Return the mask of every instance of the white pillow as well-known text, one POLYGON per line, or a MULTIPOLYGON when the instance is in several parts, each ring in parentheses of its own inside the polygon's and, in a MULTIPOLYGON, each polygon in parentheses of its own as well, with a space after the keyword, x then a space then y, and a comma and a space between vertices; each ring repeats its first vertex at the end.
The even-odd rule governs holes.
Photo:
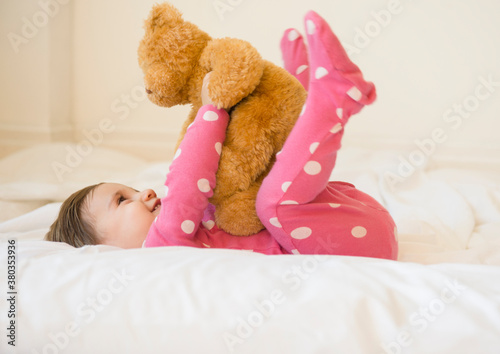
POLYGON ((12 201, 17 200, 53 200, 62 201, 71 193, 88 185, 105 181, 139 185, 148 183, 163 184, 168 164, 164 163, 150 163, 144 160, 124 153, 101 147, 92 147, 87 153, 80 145, 67 143, 50 143, 37 145, 15 153, 5 158, 0 161, 0 199, 12 201))

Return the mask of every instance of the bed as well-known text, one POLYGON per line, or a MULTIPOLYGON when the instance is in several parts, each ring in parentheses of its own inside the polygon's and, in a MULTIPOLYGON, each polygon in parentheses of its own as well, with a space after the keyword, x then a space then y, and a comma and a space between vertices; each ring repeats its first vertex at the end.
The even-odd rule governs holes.
POLYGON ((168 164, 147 162, 125 154, 99 147, 61 179, 54 173, 53 162, 64 159, 68 144, 46 144, 16 153, 0 161, 0 201, 2 221, 0 225, 0 282, 3 294, 0 303, 1 353, 350 353, 500 353, 500 169, 486 164, 465 169, 450 161, 429 164, 395 180, 397 152, 343 148, 331 179, 351 182, 383 203, 397 222, 400 253, 398 262, 356 257, 299 255, 287 256, 267 256, 246 251, 178 247, 124 250, 108 246, 90 246, 76 249, 68 245, 43 241, 43 236, 56 215, 62 199, 75 189, 100 181, 114 181, 140 188, 152 187, 160 193, 168 164), (9 274, 7 263, 15 258, 15 277, 9 274))

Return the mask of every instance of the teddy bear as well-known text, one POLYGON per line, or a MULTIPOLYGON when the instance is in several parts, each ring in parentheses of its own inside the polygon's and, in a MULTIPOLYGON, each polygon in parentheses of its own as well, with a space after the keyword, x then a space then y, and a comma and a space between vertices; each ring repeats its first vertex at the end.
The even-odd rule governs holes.
POLYGON ((145 33, 138 47, 138 62, 144 74, 145 87, 149 100, 157 105, 165 107, 190 104, 191 110, 181 129, 177 147, 202 104, 201 94, 204 76, 211 71, 208 87, 208 94, 216 107, 228 109, 230 119, 221 153, 213 195, 209 200, 215 207, 215 224, 221 229, 235 236, 247 236, 257 233, 264 228, 257 215, 255 204, 259 187, 271 168, 288 135, 302 110, 307 94, 301 83, 284 69, 264 59, 251 44, 241 39, 229 38, 214 39, 195 25, 183 19, 180 11, 168 3, 154 5, 144 25, 145 33))

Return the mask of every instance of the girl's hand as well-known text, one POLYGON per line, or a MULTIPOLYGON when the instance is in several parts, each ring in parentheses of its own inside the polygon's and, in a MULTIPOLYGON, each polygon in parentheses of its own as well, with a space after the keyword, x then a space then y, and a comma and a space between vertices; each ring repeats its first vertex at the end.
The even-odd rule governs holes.
POLYGON ((211 72, 207 73, 209 74, 206 74, 203 80, 201 95, 202 101, 202 105, 207 105, 209 104, 214 105, 213 101, 210 98, 208 92, 208 86, 211 74, 211 72))

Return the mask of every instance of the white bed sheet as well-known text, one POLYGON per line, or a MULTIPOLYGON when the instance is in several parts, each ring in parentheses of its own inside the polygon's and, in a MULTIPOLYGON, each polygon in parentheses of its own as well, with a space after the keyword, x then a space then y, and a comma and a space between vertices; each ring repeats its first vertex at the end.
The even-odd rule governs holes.
MULTIPOLYGON (((387 182, 386 174, 395 158, 392 152, 375 153, 352 149, 343 150, 332 178, 349 181, 380 200, 394 216, 399 230, 400 257, 398 262, 365 258, 332 256, 266 256, 249 252, 228 250, 204 250, 180 247, 126 250, 105 246, 94 246, 75 249, 67 245, 40 241, 57 214, 61 199, 73 190, 103 180, 123 182, 138 188, 153 187, 160 191, 167 164, 152 164, 100 148, 86 159, 82 174, 76 170, 60 182, 47 167, 49 154, 62 146, 47 145, 36 150, 21 153, 1 161, 0 198, 4 204, 53 202, 0 224, 0 264, 7 264, 7 240, 15 238, 17 247, 16 348, 6 343, 8 302, 0 302, 1 353, 334 353, 499 353, 500 348, 500 174, 487 165, 484 169, 465 170, 443 165, 416 172, 395 186, 387 182), (13 167, 30 165, 30 173, 13 167)), ((6 289, 7 273, 1 272, 0 283, 6 289)))

